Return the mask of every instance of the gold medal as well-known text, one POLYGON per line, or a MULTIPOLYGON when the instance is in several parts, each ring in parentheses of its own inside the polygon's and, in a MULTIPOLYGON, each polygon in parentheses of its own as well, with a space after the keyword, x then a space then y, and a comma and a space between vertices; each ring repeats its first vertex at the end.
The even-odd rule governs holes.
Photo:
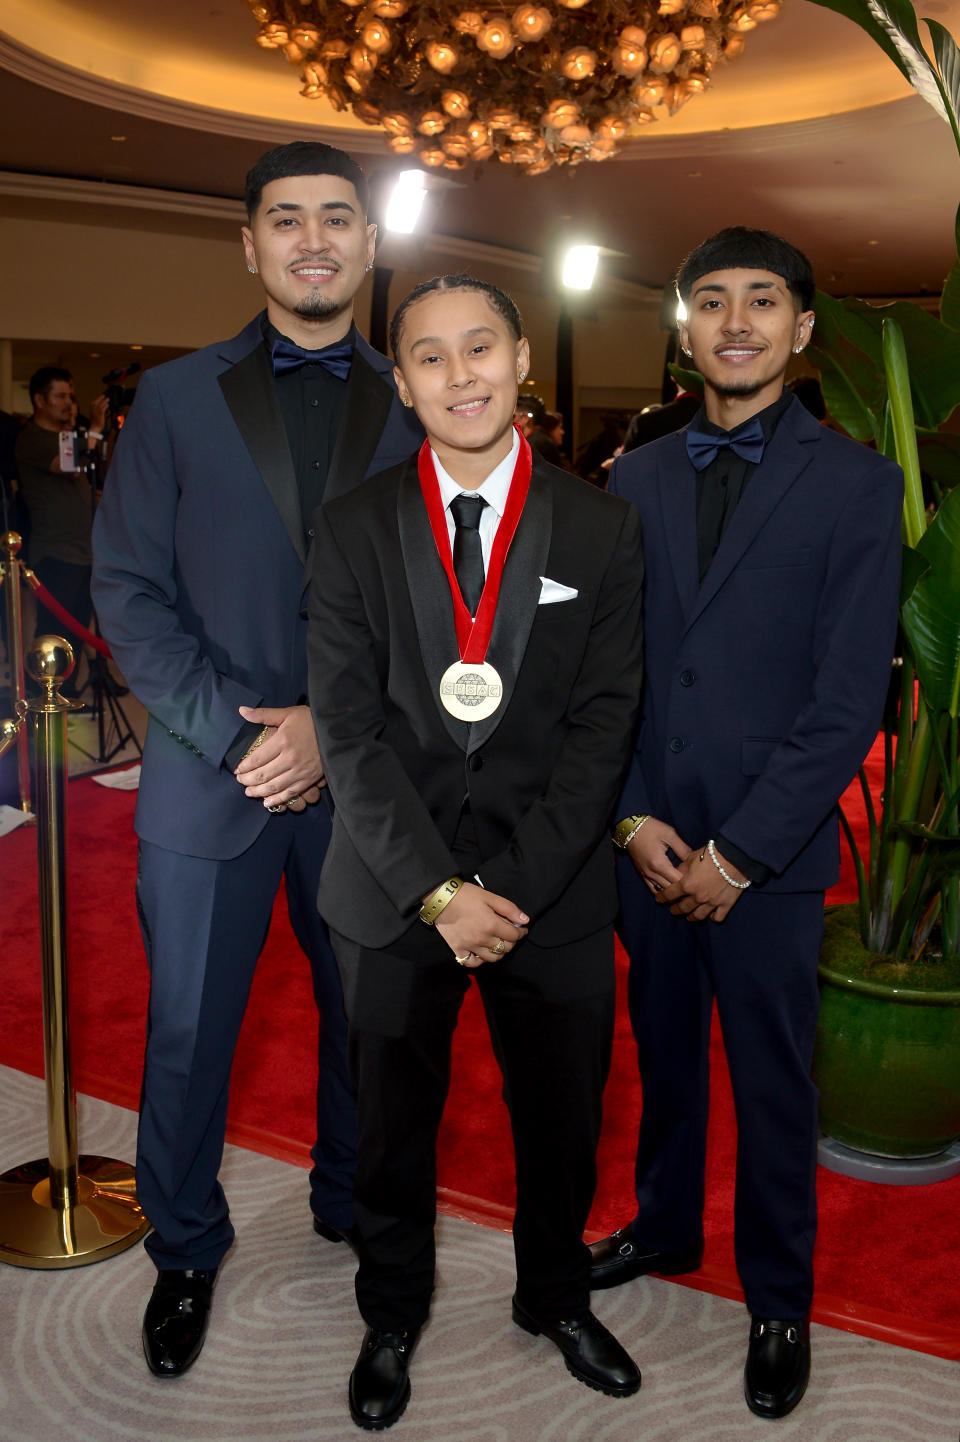
POLYGON ((488 662, 471 662, 457 661, 448 667, 441 678, 439 692, 441 701, 446 710, 457 719, 468 722, 483 720, 497 710, 503 698, 503 683, 496 669, 488 662))

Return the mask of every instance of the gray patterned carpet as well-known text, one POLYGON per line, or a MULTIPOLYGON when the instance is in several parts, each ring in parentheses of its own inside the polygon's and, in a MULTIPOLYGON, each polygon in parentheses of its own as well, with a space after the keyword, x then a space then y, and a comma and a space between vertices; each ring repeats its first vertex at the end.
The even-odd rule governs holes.
MULTIPOLYGON (((303 1171, 232 1147, 223 1168, 239 1239, 222 1272, 206 1351, 189 1375, 172 1383, 153 1380, 144 1368, 139 1343, 140 1318, 153 1270, 139 1248, 96 1266, 48 1273, 0 1265, 0 1439, 4 1442, 316 1442, 349 1442, 362 1436, 345 1412, 346 1381, 363 1333, 353 1301, 351 1258, 345 1247, 326 1244, 310 1231, 303 1171)), ((814 1328, 814 1372, 807 1398, 790 1418, 771 1424, 748 1414, 740 1390, 747 1321, 740 1305, 651 1278, 596 1298, 596 1311, 632 1351, 645 1372, 642 1393, 625 1401, 608 1399, 573 1381, 550 1343, 523 1335, 509 1320, 513 1252, 508 1235, 445 1218, 439 1230, 440 1272, 431 1325, 424 1332, 411 1372, 413 1396, 407 1413, 389 1434, 399 1442, 740 1442, 775 1437, 778 1442, 956 1442, 960 1433, 960 1371, 958 1365, 823 1327, 814 1328)), ((0 1067, 0 1170, 43 1154, 46 1145, 42 1083, 0 1067)), ((128 1111, 80 1098, 81 1150, 132 1159, 135 1118, 128 1111)))

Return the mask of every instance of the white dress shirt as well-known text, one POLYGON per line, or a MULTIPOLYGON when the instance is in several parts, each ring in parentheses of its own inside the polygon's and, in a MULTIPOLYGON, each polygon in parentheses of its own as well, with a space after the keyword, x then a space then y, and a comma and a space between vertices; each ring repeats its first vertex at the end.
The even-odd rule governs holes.
POLYGON ((451 501, 459 495, 482 497, 486 504, 481 513, 479 529, 485 574, 488 569, 493 540, 504 511, 519 450, 519 433, 514 429, 511 451, 494 469, 476 490, 466 491, 445 471, 435 451, 431 450, 443 504, 452 554, 456 526, 450 507, 451 501))

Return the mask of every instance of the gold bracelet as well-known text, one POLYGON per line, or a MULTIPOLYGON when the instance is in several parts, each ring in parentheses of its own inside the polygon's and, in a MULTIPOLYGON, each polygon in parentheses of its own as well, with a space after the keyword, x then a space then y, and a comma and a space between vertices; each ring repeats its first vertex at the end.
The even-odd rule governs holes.
POLYGON ((465 883, 462 877, 456 875, 449 878, 431 894, 423 904, 419 912, 419 919, 427 925, 432 926, 445 908, 465 883))
POLYGON ((265 725, 258 735, 244 753, 241 759, 241 761, 246 759, 257 749, 262 745, 271 729, 274 729, 269 726, 265 725))
POLYGON ((613 831, 612 838, 614 845, 621 850, 625 850, 630 842, 649 818, 648 814, 635 815, 625 818, 618 823, 613 831))

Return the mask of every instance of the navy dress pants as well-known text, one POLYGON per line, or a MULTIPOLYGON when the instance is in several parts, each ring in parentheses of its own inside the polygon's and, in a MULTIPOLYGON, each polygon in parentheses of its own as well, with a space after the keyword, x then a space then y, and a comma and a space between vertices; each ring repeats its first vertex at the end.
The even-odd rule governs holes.
MULTIPOLYGON (((345 1019, 339 974, 326 928, 316 909, 317 882, 330 832, 330 818, 322 804, 301 813, 272 815, 254 843, 238 857, 223 861, 180 855, 147 842, 140 843, 137 895, 142 932, 151 974, 148 1027, 137 1156, 138 1198, 155 1230, 144 1245, 159 1268, 215 1268, 234 1239, 226 1199, 218 1178, 224 1141, 231 1064, 257 960, 265 942, 279 883, 285 877, 289 915, 295 934, 311 965, 314 991, 320 1015, 317 1138, 312 1154, 311 1207, 325 1221, 344 1230, 353 1225, 352 1194, 356 1149, 355 1095, 347 1068, 345 1019)), ((288 1016, 281 1023, 291 1031, 315 1024, 312 1016, 288 1016)))
POLYGON ((736 1263, 749 1310, 768 1318, 800 1318, 810 1309, 813 1285, 812 1255, 816 1231, 817 1094, 810 1072, 818 1009, 817 964, 823 925, 823 892, 774 894, 758 889, 745 892, 722 923, 690 923, 657 905, 627 859, 619 860, 622 910, 621 932, 631 960, 629 994, 631 1023, 637 1043, 643 1098, 636 1167, 637 1215, 632 1229, 645 1250, 685 1250, 702 1244, 709 1078, 709 1043, 712 1003, 716 1000, 733 1089, 738 1131, 734 1227, 736 1263))

